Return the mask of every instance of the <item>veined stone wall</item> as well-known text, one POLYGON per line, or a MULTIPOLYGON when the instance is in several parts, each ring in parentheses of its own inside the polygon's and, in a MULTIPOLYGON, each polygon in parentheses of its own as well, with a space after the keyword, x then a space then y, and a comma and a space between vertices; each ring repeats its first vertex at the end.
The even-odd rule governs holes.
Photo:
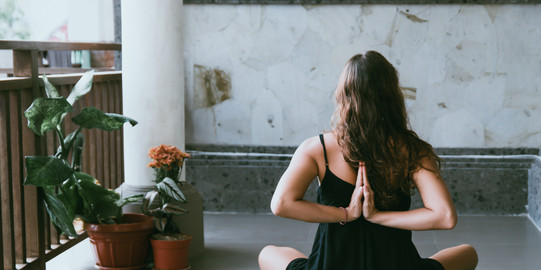
POLYGON ((354 54, 368 50, 377 50, 387 57, 399 72, 412 125, 419 135, 437 147, 539 147, 541 143, 541 56, 541 5, 317 5, 185 5, 182 13, 186 86, 186 143, 211 144, 276 145, 293 146, 323 130, 330 130, 330 118, 334 109, 333 93, 343 64, 354 54))

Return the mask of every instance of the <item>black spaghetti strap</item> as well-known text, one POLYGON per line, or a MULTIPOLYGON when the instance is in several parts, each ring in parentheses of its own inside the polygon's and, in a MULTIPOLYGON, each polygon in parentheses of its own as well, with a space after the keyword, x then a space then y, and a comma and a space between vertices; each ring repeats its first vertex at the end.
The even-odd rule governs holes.
POLYGON ((324 154, 325 163, 326 167, 328 167, 328 163, 326 149, 325 145, 324 140, 323 134, 320 134, 319 136, 322 146, 323 146, 324 154))

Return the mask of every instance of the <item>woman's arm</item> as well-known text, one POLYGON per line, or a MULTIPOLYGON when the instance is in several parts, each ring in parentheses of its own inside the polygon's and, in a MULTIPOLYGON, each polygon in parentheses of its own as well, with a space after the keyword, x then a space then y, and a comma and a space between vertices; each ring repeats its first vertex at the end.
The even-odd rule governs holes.
MULTIPOLYGON (((287 169, 281 178, 277 186, 271 201, 271 209, 274 214, 278 216, 309 222, 318 223, 332 223, 345 221, 345 214, 344 210, 337 207, 327 206, 304 200, 303 198, 308 187, 315 177, 318 176, 318 164, 315 158, 321 145, 315 136, 303 142, 295 152, 291 161, 287 169)), ((348 221, 355 219, 357 217, 349 216, 348 221)))
MULTIPOLYGON (((410 230, 451 229, 455 227, 457 220, 457 214, 450 195, 447 188, 440 175, 435 173, 438 169, 434 160, 425 158, 421 160, 422 166, 413 176, 415 184, 420 193, 424 206, 418 209, 406 211, 379 211, 374 207, 373 198, 373 193, 369 185, 368 181, 365 181, 364 202, 363 214, 368 221, 388 227, 410 230)), ((366 179, 366 174, 363 178, 366 179)))

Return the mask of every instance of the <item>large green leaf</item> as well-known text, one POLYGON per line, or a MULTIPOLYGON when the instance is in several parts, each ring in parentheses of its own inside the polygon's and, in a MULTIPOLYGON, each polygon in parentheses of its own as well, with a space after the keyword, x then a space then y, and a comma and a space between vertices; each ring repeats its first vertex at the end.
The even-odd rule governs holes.
POLYGON ((55 225, 66 234, 70 236, 77 236, 77 235, 73 226, 73 217, 70 216, 63 202, 54 195, 48 192, 44 192, 44 200, 48 214, 55 225))
POLYGON ((70 178, 61 185, 60 192, 57 196, 63 203, 70 217, 73 219, 78 215, 81 215, 83 212, 83 206, 82 199, 79 194, 78 187, 75 182, 74 178, 70 178))
POLYGON ((55 128, 61 121, 64 114, 69 112, 73 110, 72 106, 67 102, 65 98, 40 98, 35 99, 28 109, 24 113, 24 114, 28 121, 28 126, 32 131, 41 136, 47 131, 55 128))
POLYGON ((127 117, 117 114, 109 113, 105 113, 98 109, 93 107, 87 107, 82 110, 78 115, 72 118, 73 122, 78 125, 82 127, 90 129, 92 128, 96 128, 108 131, 116 130, 120 129, 125 122, 129 122, 133 126, 137 125, 137 121, 127 117))
POLYGON ((156 187, 161 196, 166 196, 174 200, 181 202, 186 203, 186 198, 185 196, 180 189, 177 183, 172 179, 168 177, 167 177, 157 184, 156 183, 156 187))
POLYGON ((70 177, 73 173, 72 169, 66 165, 64 161, 55 157, 47 156, 27 156, 25 160, 27 176, 24 183, 26 185, 44 186, 53 185, 58 185, 60 184, 70 177))
POLYGON ((76 172, 74 173, 77 180, 83 180, 89 182, 96 183, 97 179, 91 175, 81 172, 76 172))
POLYGON ((133 119, 119 114, 113 113, 105 113, 107 116, 113 119, 114 119, 119 122, 124 122, 122 123, 128 122, 133 126, 137 125, 138 123, 137 121, 133 119))
POLYGON ((67 99, 67 100, 71 105, 82 96, 86 94, 90 91, 92 86, 93 80, 94 71, 92 70, 88 70, 90 71, 85 72, 73 88, 70 93, 67 99))
POLYGON ((48 98, 56 98, 60 97, 57 90, 48 80, 45 74, 43 76, 43 80, 45 88, 46 93, 48 98))
POLYGON ((106 189, 101 186, 96 184, 94 180, 90 180, 88 175, 80 173, 77 173, 78 178, 79 192, 80 196, 86 201, 87 205, 85 208, 86 211, 82 217, 86 223, 113 223, 121 216, 121 207, 119 207, 117 203, 120 199, 120 195, 114 191, 106 189))
POLYGON ((76 181, 77 191, 81 199, 82 209, 83 209, 82 213, 76 213, 85 221, 89 220, 88 219, 84 217, 91 207, 90 201, 89 203, 86 198, 87 197, 83 197, 82 189, 80 183, 80 181, 85 181, 95 183, 98 181, 94 177, 88 174, 80 172, 74 172, 75 177, 76 181))

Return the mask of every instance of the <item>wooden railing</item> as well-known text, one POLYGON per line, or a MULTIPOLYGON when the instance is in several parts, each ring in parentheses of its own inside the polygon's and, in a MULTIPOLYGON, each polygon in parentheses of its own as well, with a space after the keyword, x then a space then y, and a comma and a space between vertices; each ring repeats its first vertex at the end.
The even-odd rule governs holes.
MULTIPOLYGON (((4 269, 45 269, 46 262, 87 237, 83 233, 79 237, 69 239, 59 234, 49 220, 40 197, 42 191, 32 186, 22 185, 25 176, 24 157, 35 155, 53 155, 59 145, 53 133, 49 133, 43 137, 36 136, 27 126, 23 113, 29 106, 35 97, 44 96, 43 84, 38 72, 39 68, 38 53, 45 50, 120 50, 120 44, 31 42, 13 41, 0 41, 0 49, 13 50, 13 77, 0 79, 0 217, 0 250, 3 254, 0 264, 4 269)), ((116 188, 121 184, 124 176, 123 167, 123 140, 122 130, 114 132, 104 132, 100 130, 84 131, 85 143, 83 154, 82 171, 94 175, 106 188, 116 188)), ((76 128, 70 118, 78 113, 82 107, 94 106, 106 112, 122 113, 122 87, 121 71, 95 72, 92 91, 74 104, 74 111, 68 115, 63 128, 68 134, 76 128)), ((82 74, 64 74, 62 75, 48 75, 49 81, 56 86, 62 96, 67 96, 82 74)))

